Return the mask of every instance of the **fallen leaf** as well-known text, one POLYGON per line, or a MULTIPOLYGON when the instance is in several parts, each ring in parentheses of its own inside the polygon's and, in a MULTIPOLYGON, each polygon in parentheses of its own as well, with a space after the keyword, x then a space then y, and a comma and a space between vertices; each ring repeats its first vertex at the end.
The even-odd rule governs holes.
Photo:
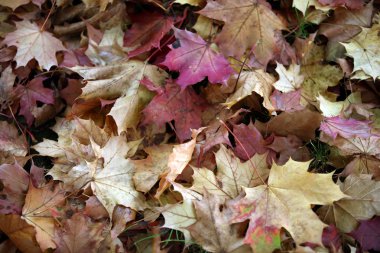
POLYGON ((133 165, 134 163, 136 173, 134 173, 133 178, 134 183, 137 190, 145 193, 149 191, 157 182, 162 174, 168 171, 168 156, 172 153, 173 149, 173 145, 169 145, 165 144, 165 145, 154 146, 145 148, 144 150, 148 155, 147 159, 137 160, 132 160, 133 165))
POLYGON ((185 198, 182 203, 170 204, 160 208, 159 209, 165 219, 165 223, 164 223, 163 227, 175 229, 180 231, 184 233, 185 239, 187 241, 191 240, 190 232, 186 228, 196 222, 196 218, 193 204, 191 198, 190 200, 185 198))
POLYGON ((360 243, 361 247, 364 251, 373 250, 377 251, 380 250, 380 244, 378 239, 380 235, 379 226, 380 228, 380 217, 376 217, 370 220, 364 221, 361 222, 358 228, 354 231, 350 233, 356 240, 360 243))
POLYGON ((371 179, 371 175, 362 174, 357 176, 353 175, 348 176, 343 183, 339 182, 340 187, 342 192, 348 197, 334 202, 332 206, 325 206, 318 210, 318 213, 322 220, 336 225, 341 231, 347 233, 352 231, 358 224, 360 220, 366 220, 380 214, 380 200, 379 196, 380 188, 380 183, 371 179))
POLYGON ((71 186, 73 189, 78 190, 90 186, 94 194, 107 210, 111 218, 114 209, 116 205, 123 205, 137 210, 141 210, 145 207, 143 195, 136 191, 132 179, 134 172, 134 166, 130 159, 125 158, 129 153, 133 154, 140 141, 130 142, 128 144, 123 136, 112 136, 105 145, 101 148, 92 143, 93 148, 97 154, 97 158, 93 161, 84 161, 74 167, 66 173, 62 173, 55 175, 54 179, 63 181, 67 186, 71 186))
POLYGON ((304 106, 300 104, 301 100, 301 90, 294 91, 292 92, 282 93, 277 90, 275 90, 270 97, 270 101, 276 111, 283 111, 290 112, 299 111, 304 109, 304 106))
POLYGON ((361 9, 364 5, 364 1, 362 0, 317 0, 323 5, 328 5, 332 7, 336 7, 341 6, 346 7, 350 9, 361 9))
POLYGON ((237 197, 242 191, 244 187, 253 187, 265 183, 269 173, 268 167, 266 163, 267 155, 262 155, 256 154, 249 160, 243 163, 228 149, 221 145, 220 149, 215 155, 217 170, 216 176, 212 171, 205 168, 193 168, 194 172, 193 177, 194 181, 191 189, 204 194, 208 193, 214 196, 218 196, 230 199, 237 197))
POLYGON ((322 117, 319 113, 306 109, 304 110, 290 113, 284 112, 277 116, 272 118, 266 123, 262 123, 258 121, 255 122, 255 126, 262 132, 269 134, 274 133, 278 135, 286 136, 290 134, 294 135, 300 138, 305 141, 310 140, 315 138, 315 131, 320 125, 322 117), (288 126, 285 128, 282 126, 288 126))
POLYGON ((234 204, 235 214, 231 222, 240 222, 250 219, 250 226, 246 235, 246 243, 250 243, 251 234, 259 229, 274 235, 279 234, 279 229, 284 228, 288 231, 298 245, 305 242, 310 242, 322 245, 322 231, 327 225, 321 222, 316 214, 311 209, 311 204, 328 205, 346 196, 332 180, 332 173, 326 174, 316 174, 307 172, 310 162, 296 162, 290 159, 285 165, 281 166, 274 164, 271 168, 267 185, 262 185, 252 188, 245 188, 246 196, 234 204))
POLYGON ((11 154, 17 156, 25 156, 28 152, 27 148, 26 141, 23 137, 18 134, 18 131, 16 127, 12 124, 10 124, 5 121, 1 121, 0 123, 0 127, 2 130, 0 133, 0 149, 2 152, 11 154))
POLYGON ((206 76, 211 83, 221 83, 226 84, 229 77, 233 70, 230 66, 228 61, 221 54, 216 52, 213 48, 198 35, 188 31, 173 28, 175 37, 179 40, 180 46, 175 48, 173 46, 169 46, 171 50, 166 56, 165 61, 161 63, 163 65, 167 67, 171 70, 179 71, 180 75, 176 81, 181 87, 183 89, 190 85, 201 82, 206 76))
POLYGON ((20 98, 20 110, 19 114, 24 116, 29 126, 33 123, 34 117, 33 112, 32 114, 33 109, 37 107, 37 101, 42 102, 48 104, 53 104, 55 99, 54 98, 54 91, 43 86, 43 82, 45 78, 41 77, 37 77, 29 82, 26 86, 18 85, 15 91, 19 94, 20 98))
POLYGON ((229 224, 229 218, 227 209, 225 205, 225 198, 216 195, 212 195, 206 192, 204 197, 202 200, 194 202, 197 221, 188 228, 194 240, 206 250, 210 252, 231 252, 241 246, 243 243, 239 236, 238 229, 229 224))
POLYGON ((346 119, 345 119, 338 116, 325 118, 321 121, 320 130, 334 139, 338 136, 338 134, 344 138, 353 138, 355 137, 368 138, 372 135, 371 133, 371 129, 370 125, 371 121, 361 121, 350 118, 346 119))
POLYGON ((80 213, 75 213, 71 218, 64 221, 61 228, 55 230, 53 239, 57 246, 55 252, 60 253, 87 252, 97 252, 100 243, 103 239, 102 232, 104 224, 99 222, 95 223, 90 220, 90 218, 80 213))
POLYGON ((35 188, 31 182, 29 186, 28 192, 25 199, 25 203, 22 210, 22 217, 26 222, 34 227, 36 232, 36 239, 40 246, 43 252, 49 248, 55 249, 56 246, 53 240, 54 233, 55 227, 55 221, 52 214, 52 210, 62 205, 65 199, 63 192, 60 185, 55 185, 52 183, 47 184, 41 188, 35 188))
POLYGON ((269 110, 273 110, 273 106, 270 101, 269 97, 273 89, 273 85, 275 81, 274 77, 260 69, 253 71, 243 71, 238 75, 231 78, 228 82, 236 83, 236 90, 233 94, 229 96, 224 104, 230 108, 239 101, 255 92, 264 98, 263 106, 269 110))
POLYGON ((376 24, 369 28, 362 28, 362 32, 356 36, 348 43, 341 43, 346 49, 349 56, 353 57, 354 61, 354 67, 353 72, 361 70, 370 76, 375 80, 376 78, 380 76, 380 61, 378 49, 379 48, 374 45, 378 45, 379 37, 380 25, 376 24))
POLYGON ((300 73, 300 65, 292 64, 291 64, 287 70, 282 64, 278 63, 277 62, 276 72, 277 72, 279 76, 279 80, 274 83, 273 86, 278 90, 285 93, 295 91, 300 88, 301 85, 304 80, 304 76, 300 73))
POLYGON ((372 19, 373 7, 372 1, 365 6, 365 7, 358 10, 352 10, 345 8, 337 8, 334 12, 334 16, 321 23, 320 27, 319 32, 329 38, 329 41, 334 42, 344 42, 350 39, 362 31, 361 27, 370 27, 372 19))
POLYGON ((172 27, 174 21, 173 18, 154 12, 153 13, 149 12, 150 13, 141 13, 136 17, 134 19, 132 24, 131 29, 127 30, 124 36, 124 45, 134 49, 128 53, 129 57, 134 57, 140 54, 148 51, 154 48, 160 48, 160 41, 168 31, 169 32, 172 27), (146 18, 146 15, 149 15, 149 19, 146 18))
POLYGON ((56 38, 50 33, 42 30, 34 23, 24 20, 25 21, 16 22, 16 31, 7 34, 5 38, 2 43, 11 46, 17 46, 17 52, 15 58, 14 58, 17 63, 17 66, 26 66, 28 62, 32 59, 36 59, 41 67, 45 69, 49 70, 52 65, 57 65, 56 52, 66 50, 61 41, 56 38))
POLYGON ((266 66, 267 62, 272 58, 274 48, 276 47, 274 38, 276 30, 281 30, 286 29, 281 19, 272 11, 270 6, 266 1, 260 0, 250 1, 252 0, 240 0, 231 2, 227 0, 219 0, 217 1, 209 1, 206 6, 199 13, 207 17, 223 21, 225 23, 221 33, 217 35, 215 42, 217 43, 225 55, 240 58, 246 50, 253 51, 259 62, 266 66))
POLYGON ((181 142, 185 141, 191 137, 191 129, 196 129, 202 126, 201 116, 203 111, 207 108, 207 103, 203 98, 198 95, 189 87, 183 90, 176 84, 169 81, 165 87, 164 91, 157 94, 153 99, 146 107, 143 111, 144 117, 143 124, 155 124, 159 126, 164 125, 164 124, 173 120, 175 121, 175 132, 181 142))
POLYGON ((197 130, 192 130, 192 140, 185 143, 174 146, 172 151, 169 156, 167 165, 168 169, 166 173, 162 175, 158 189, 155 196, 158 199, 162 193, 174 182, 178 175, 180 175, 186 167, 191 160, 195 147, 196 143, 196 139, 198 135, 203 129, 201 128, 197 130))
POLYGON ((24 252, 37 253, 42 253, 42 252, 35 238, 36 232, 33 226, 30 225, 22 219, 19 215, 13 214, 6 215, 0 214, 0 230, 7 235, 10 239, 20 251, 24 252))
POLYGON ((243 124, 235 125, 233 127, 233 132, 235 136, 236 141, 235 154, 240 158, 244 160, 250 159, 255 153, 262 154, 266 153, 269 150, 264 146, 267 144, 260 132, 254 125, 251 121, 248 125, 243 124))
POLYGON ((29 179, 29 175, 19 164, 15 163, 16 164, 4 164, 0 165, 1 198, 0 201, 0 214, 21 214, 22 207, 24 203, 25 193, 28 189, 29 179))

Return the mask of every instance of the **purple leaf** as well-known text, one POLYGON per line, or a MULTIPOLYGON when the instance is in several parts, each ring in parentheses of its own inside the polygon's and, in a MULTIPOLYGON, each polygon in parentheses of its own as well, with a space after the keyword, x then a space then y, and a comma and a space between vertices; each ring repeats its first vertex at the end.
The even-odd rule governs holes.
POLYGON ((197 34, 187 31, 174 28, 173 27, 175 36, 180 42, 180 47, 176 48, 169 46, 171 50, 167 55, 165 61, 161 64, 172 70, 180 72, 179 78, 176 80, 183 90, 187 86, 194 84, 201 81, 206 77, 208 77, 211 83, 226 83, 230 75, 233 71, 228 62, 222 55, 214 51, 207 42, 206 42, 197 34))
POLYGON ((365 119, 365 121, 361 121, 353 119, 344 119, 338 116, 334 117, 325 117, 320 126, 320 130, 326 134, 334 139, 338 136, 338 134, 344 138, 351 138, 355 137, 368 138, 373 135, 371 133, 371 128, 368 124, 372 122, 365 119))
POLYGON ((354 230, 354 231, 350 233, 360 244, 363 250, 367 251, 371 249, 376 251, 380 250, 380 216, 378 216, 370 220, 364 221, 360 223, 359 227, 354 230))

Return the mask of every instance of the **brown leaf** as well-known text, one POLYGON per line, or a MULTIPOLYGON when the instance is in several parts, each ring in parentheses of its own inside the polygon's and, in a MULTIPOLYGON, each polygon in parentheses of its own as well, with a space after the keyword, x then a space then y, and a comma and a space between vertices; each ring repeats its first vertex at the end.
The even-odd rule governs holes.
POLYGON ((237 228, 229 224, 230 217, 229 217, 224 198, 214 195, 212 195, 206 192, 204 198, 200 201, 196 201, 194 202, 197 221, 192 225, 188 227, 188 229, 196 242, 201 245, 206 250, 212 252, 231 252, 239 247, 243 244, 242 240, 239 236, 237 228))
POLYGON ((22 217, 26 222, 34 227, 36 231, 36 238, 42 250, 44 251, 49 248, 57 248, 53 240, 54 233, 55 227, 54 223, 55 221, 52 214, 53 210, 63 204, 65 199, 63 192, 60 185, 56 185, 52 182, 40 188, 35 188, 32 183, 29 184, 29 188, 28 192, 26 196, 25 203, 22 212, 22 217))
POLYGON ((274 133, 278 135, 286 136, 290 134, 294 135, 300 138, 305 141, 307 141, 315 138, 315 131, 320 125, 322 118, 321 114, 317 112, 306 109, 304 110, 291 113, 284 112, 277 116, 272 118, 268 123, 264 123, 257 121, 255 122, 255 126, 263 133, 267 134, 274 133))
POLYGON ((57 246, 55 252, 60 253, 90 252, 93 253, 97 252, 100 243, 103 239, 102 232, 104 224, 99 222, 95 223, 90 220, 90 218, 80 213, 76 213, 69 219, 64 222, 62 227, 55 230, 53 239, 57 246))
POLYGON ((20 251, 24 252, 37 253, 42 253, 42 252, 35 238, 36 232, 33 226, 30 225, 26 222, 18 215, 12 214, 6 215, 0 214, 0 230, 6 234, 12 241, 20 251))

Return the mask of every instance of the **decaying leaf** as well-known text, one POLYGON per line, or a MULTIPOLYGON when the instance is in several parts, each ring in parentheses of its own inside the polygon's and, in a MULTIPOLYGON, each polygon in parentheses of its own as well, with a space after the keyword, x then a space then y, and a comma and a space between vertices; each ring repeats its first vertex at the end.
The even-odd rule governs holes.
POLYGON ((202 9, 199 13, 207 17, 223 21, 225 22, 222 32, 217 35, 216 42, 227 56, 234 56, 240 58, 247 49, 254 51, 255 55, 264 66, 272 57, 275 46, 275 31, 285 29, 285 27, 281 20, 275 15, 266 1, 258 0, 253 1, 247 0, 230 1, 226 0, 219 0, 217 1, 209 1, 204 9, 202 9))
POLYGON ((102 235, 102 230, 104 225, 100 222, 96 223, 91 222, 90 218, 80 213, 78 213, 73 215, 70 219, 66 220, 62 227, 56 230, 54 234, 54 242, 56 243, 57 247, 55 252, 65 253, 74 252, 97 252, 100 243, 103 239, 102 235))
POLYGON ((216 176, 212 171, 205 168, 193 168, 194 172, 193 178, 195 179, 191 189, 201 193, 206 193, 232 199, 239 195, 243 188, 244 187, 253 187, 262 184, 264 184, 268 176, 269 172, 266 162, 267 155, 262 155, 256 154, 249 160, 243 163, 228 149, 221 145, 219 151, 215 154, 217 167, 217 171, 216 176))
POLYGON ((205 196, 202 200, 194 202, 197 221, 192 225, 187 227, 195 241, 208 251, 213 252, 231 252, 242 245, 242 241, 239 237, 238 231, 236 227, 234 227, 228 223, 229 218, 226 214, 227 211, 224 205, 224 198, 216 195, 212 195, 206 192, 205 196))
POLYGON ((298 245, 304 242, 310 242, 318 244, 322 244, 322 232, 325 225, 311 209, 311 204, 327 205, 347 196, 341 192, 338 185, 335 185, 331 178, 332 174, 315 174, 307 171, 310 162, 296 162, 290 159, 285 165, 281 166, 274 164, 271 168, 267 185, 262 185, 252 188, 245 188, 246 197, 234 204, 235 212, 232 222, 239 222, 250 219, 250 226, 246 235, 245 242, 250 243, 252 234, 253 236, 259 229, 264 233, 272 234, 277 237, 281 227, 285 228, 291 235, 298 245))
POLYGON ((36 239, 40 246, 43 252, 44 251, 49 248, 54 248, 55 250, 56 246, 53 240, 55 225, 54 226, 55 221, 52 214, 53 210, 63 204, 65 198, 62 190, 60 185, 55 185, 52 183, 47 184, 41 188, 35 188, 32 183, 30 183, 28 192, 26 196, 25 203, 23 207, 21 216, 26 222, 34 227, 36 232, 36 239))
POLYGON ((371 218, 375 215, 380 215, 380 200, 379 196, 380 188, 380 183, 371 179, 371 175, 362 174, 357 176, 353 175, 348 176, 343 183, 341 181, 339 184, 343 193, 349 197, 334 202, 332 206, 326 206, 321 208, 318 212, 322 220, 326 222, 333 223, 342 231, 347 233, 356 228, 360 220, 366 220, 371 218))

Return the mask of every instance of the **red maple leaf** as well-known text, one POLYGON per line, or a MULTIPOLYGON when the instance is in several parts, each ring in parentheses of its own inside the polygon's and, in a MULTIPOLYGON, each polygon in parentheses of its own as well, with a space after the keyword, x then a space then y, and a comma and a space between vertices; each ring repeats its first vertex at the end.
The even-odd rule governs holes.
POLYGON ((207 76, 211 83, 226 83, 230 75, 233 71, 228 62, 223 55, 214 51, 209 44, 202 39, 198 34, 187 31, 174 28, 175 37, 180 41, 180 47, 174 49, 173 45, 169 46, 171 50, 167 55, 164 62, 161 64, 172 70, 180 72, 179 78, 175 81, 183 88, 201 81, 207 76))
POLYGON ((42 77, 37 77, 30 81, 26 86, 18 85, 15 89, 15 93, 19 94, 20 98, 20 109, 19 114, 24 116, 28 125, 30 125, 33 123, 34 117, 32 113, 33 108, 37 107, 37 101, 39 101, 48 104, 54 104, 54 91, 43 86, 43 81, 46 79, 42 77))
POLYGON ((202 126, 201 116, 203 111, 207 108, 207 102, 201 97, 196 94, 193 89, 189 87, 182 90, 180 88, 176 83, 169 81, 165 87, 165 89, 160 91, 153 99, 143 111, 144 117, 143 124, 149 124, 154 123, 158 125, 162 125, 173 120, 175 121, 176 134, 181 142, 192 137, 190 129, 196 129, 202 126))
POLYGON ((127 30, 124 36, 124 46, 131 47, 135 49, 128 53, 129 57, 133 57, 140 54, 148 51, 153 48, 159 48, 160 44, 160 40, 164 37, 165 34, 169 32, 174 22, 173 18, 165 16, 159 13, 143 13, 134 18, 133 23, 131 29, 127 30), (146 17, 149 16, 149 18, 146 17))

